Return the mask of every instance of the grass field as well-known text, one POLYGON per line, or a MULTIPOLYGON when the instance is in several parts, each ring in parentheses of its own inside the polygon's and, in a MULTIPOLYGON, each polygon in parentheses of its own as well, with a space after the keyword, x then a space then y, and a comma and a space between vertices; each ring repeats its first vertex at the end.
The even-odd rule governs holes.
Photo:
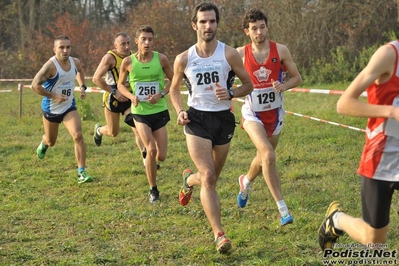
MULTIPOLYGON (((317 240, 317 232, 329 202, 339 199, 350 214, 360 217, 360 183, 356 172, 364 141, 364 135, 360 132, 287 114, 277 151, 277 165, 285 198, 295 220, 293 224, 280 227, 277 207, 262 177, 258 177, 252 187, 247 207, 239 209, 236 202, 238 190, 237 177, 246 172, 256 150, 243 129, 237 127, 228 158, 217 186, 222 208, 222 224, 233 245, 232 252, 226 255, 216 254, 210 226, 204 214, 199 198, 199 188, 195 189, 190 204, 182 208, 178 202, 178 194, 181 184, 181 172, 186 168, 195 168, 188 155, 182 128, 176 124, 176 114, 170 107, 171 121, 167 126, 169 139, 168 156, 158 172, 158 184, 162 200, 153 205, 148 202, 148 185, 139 152, 134 143, 133 133, 126 125, 122 125, 121 133, 115 139, 104 137, 102 146, 96 147, 92 140, 92 130, 95 123, 105 123, 100 94, 89 93, 85 101, 78 101, 79 111, 84 118, 82 123, 87 150, 87 170, 96 180, 92 183, 78 185, 76 177, 77 172, 72 140, 61 124, 57 144, 49 149, 44 160, 39 160, 35 153, 43 132, 40 105, 41 97, 27 88, 23 92, 22 118, 19 118, 19 96, 18 92, 0 93, 1 103, 0 129, 1 133, 0 156, 0 265, 323 265, 322 253, 317 240)), ((286 110, 364 129, 367 120, 341 116, 334 111, 338 96, 287 92, 285 98, 286 110)), ((398 249, 398 231, 397 198, 394 197, 388 243, 390 249, 398 249)), ((237 121, 241 120, 240 108, 242 103, 234 102, 237 121)), ((338 243, 355 243, 345 235, 338 243)), ((14 84, 0 88, 17 88, 14 84)))

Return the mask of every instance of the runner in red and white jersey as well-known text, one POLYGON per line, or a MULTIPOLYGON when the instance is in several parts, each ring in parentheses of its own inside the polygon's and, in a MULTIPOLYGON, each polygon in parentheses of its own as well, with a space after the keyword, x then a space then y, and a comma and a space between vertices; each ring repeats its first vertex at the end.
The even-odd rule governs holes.
POLYGON ((244 66, 249 74, 254 87, 253 92, 247 96, 244 104, 242 108, 243 127, 251 138, 257 150, 256 156, 253 160, 247 173, 239 177, 240 190, 237 199, 238 207, 245 207, 248 200, 248 193, 251 184, 261 172, 279 209, 281 225, 291 224, 294 221, 283 198, 280 182, 276 167, 276 162, 275 149, 277 145, 282 127, 285 113, 283 106, 283 92, 300 84, 302 80, 297 68, 287 47, 281 44, 267 40, 266 35, 268 31, 267 18, 265 14, 259 9, 251 9, 245 15, 243 21, 243 26, 244 32, 251 38, 251 43, 237 49, 244 62, 244 66), (285 82, 285 73, 288 72, 290 79, 285 82))
POLYGON ((361 177, 362 218, 356 218, 344 213, 341 204, 337 201, 333 201, 328 208, 325 218, 319 230, 319 243, 322 249, 331 248, 336 240, 346 232, 353 239, 365 245, 385 244, 389 225, 392 196, 394 191, 399 189, 399 82, 399 64, 398 59, 399 41, 394 41, 380 47, 373 55, 368 64, 354 80, 340 98, 337 105, 338 113, 351 116, 368 118, 366 133, 366 140, 358 171, 361 177), (366 90, 368 95, 368 102, 360 101, 359 97, 366 90))
MULTIPOLYGON (((366 177, 381 180, 399 182, 399 148, 398 144, 399 136, 399 123, 395 118, 383 117, 372 117, 368 119, 366 131, 366 143, 364 148, 358 173, 366 177)), ((388 44, 395 53, 394 59, 396 58, 393 70, 393 74, 386 82, 380 83, 373 83, 367 88, 368 102, 375 105, 399 106, 399 75, 398 58, 399 44, 397 40, 388 44)))
POLYGON ((268 58, 264 59, 262 54, 262 62, 257 61, 252 51, 252 47, 254 43, 250 43, 244 46, 244 66, 249 74, 254 87, 253 92, 245 98, 245 102, 242 108, 243 122, 246 120, 262 123, 270 137, 277 134, 281 131, 283 119, 285 113, 283 103, 284 94, 275 90, 273 87, 273 81, 277 81, 283 84, 286 68, 281 62, 277 47, 277 43, 271 41, 265 40, 268 44, 269 48, 268 58))

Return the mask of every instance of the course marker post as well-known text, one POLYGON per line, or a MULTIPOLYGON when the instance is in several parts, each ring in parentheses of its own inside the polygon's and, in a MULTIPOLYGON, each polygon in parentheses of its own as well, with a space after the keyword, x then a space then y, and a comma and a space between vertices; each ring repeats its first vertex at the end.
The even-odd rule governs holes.
POLYGON ((22 116, 22 95, 23 87, 22 82, 18 84, 19 98, 19 118, 23 117, 22 116))

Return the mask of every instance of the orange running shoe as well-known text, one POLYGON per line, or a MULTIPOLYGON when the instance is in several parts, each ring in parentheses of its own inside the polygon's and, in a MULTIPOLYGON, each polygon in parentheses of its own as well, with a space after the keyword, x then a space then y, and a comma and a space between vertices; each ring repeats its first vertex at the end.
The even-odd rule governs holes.
POLYGON ((216 250, 220 253, 224 254, 228 252, 232 247, 231 242, 225 235, 224 232, 219 232, 215 242, 216 246, 216 250))
POLYGON ((193 187, 189 187, 187 184, 187 178, 194 173, 189 169, 185 169, 182 174, 183 178, 183 186, 179 194, 179 201, 182 206, 186 206, 189 202, 190 201, 193 189, 193 187))

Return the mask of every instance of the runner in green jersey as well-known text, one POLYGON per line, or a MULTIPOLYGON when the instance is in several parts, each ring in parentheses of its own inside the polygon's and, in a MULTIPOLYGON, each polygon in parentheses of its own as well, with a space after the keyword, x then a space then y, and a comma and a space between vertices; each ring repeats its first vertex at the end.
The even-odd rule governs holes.
POLYGON ((140 137, 145 145, 147 152, 146 160, 145 164, 147 177, 150 186, 149 199, 151 203, 159 200, 159 193, 156 182, 157 174, 157 161, 165 161, 167 152, 167 134, 166 125, 170 119, 166 101, 164 97, 169 93, 169 83, 165 86, 165 77, 172 81, 173 76, 173 71, 168 59, 164 54, 153 51, 154 31, 149 25, 140 26, 136 34, 135 42, 138 46, 138 51, 130 56, 123 59, 120 69, 120 75, 118 83, 118 88, 124 96, 131 100, 132 104, 131 110, 133 115, 134 123, 140 137), (131 91, 127 88, 125 83, 122 81, 129 77, 131 91))

